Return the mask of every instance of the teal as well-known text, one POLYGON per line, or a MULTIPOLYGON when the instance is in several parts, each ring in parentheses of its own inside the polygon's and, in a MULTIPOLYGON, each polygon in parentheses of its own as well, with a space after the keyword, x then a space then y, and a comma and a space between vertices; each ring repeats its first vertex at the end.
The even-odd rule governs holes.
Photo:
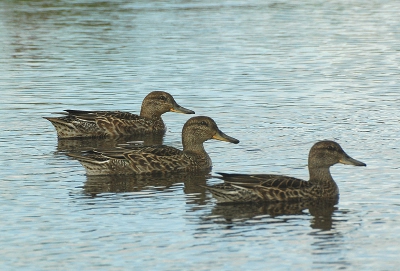
POLYGON ((203 143, 209 139, 213 139, 230 142, 236 144, 240 141, 223 133, 218 127, 214 120, 208 117, 202 116, 197 116, 189 119, 182 128, 182 142, 183 150, 168 146, 151 146, 147 147, 139 146, 134 146, 129 149, 124 148, 106 152, 97 151, 84 154, 70 154, 68 155, 75 158, 85 167, 87 175, 103 175, 126 174, 151 175, 162 175, 180 172, 192 172, 197 171, 210 170, 212 166, 212 161, 204 148, 203 143))
POLYGON ((307 181, 283 175, 265 174, 256 174, 252 175, 242 174, 233 174, 219 173, 224 181, 224 183, 206 187, 220 203, 239 202, 272 202, 295 201, 323 199, 334 199, 339 197, 339 189, 332 177, 329 168, 338 163, 357 166, 366 166, 366 164, 352 158, 346 154, 339 144, 333 141, 324 140, 316 143, 311 149, 309 153, 308 164, 310 179, 307 181))
POLYGON ((112 137, 147 134, 164 134, 167 129, 161 117, 161 115, 167 112, 174 112, 188 114, 194 114, 195 112, 178 105, 170 93, 159 91, 153 91, 144 98, 141 108, 140 115, 133 114, 128 112, 114 111, 93 111, 71 110, 65 110, 64 117, 44 117, 52 123, 56 130, 58 138, 62 139, 71 138, 98 137, 112 137))

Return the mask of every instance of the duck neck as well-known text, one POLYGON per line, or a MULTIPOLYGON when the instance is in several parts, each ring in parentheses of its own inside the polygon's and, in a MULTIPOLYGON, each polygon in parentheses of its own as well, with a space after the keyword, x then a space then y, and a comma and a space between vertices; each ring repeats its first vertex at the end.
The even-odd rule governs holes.
POLYGON ((197 141, 184 140, 182 143, 183 147, 183 151, 186 156, 191 157, 192 160, 196 162, 197 167, 201 169, 211 169, 212 165, 212 163, 211 159, 205 150, 203 145, 204 144, 197 141))
POLYGON ((334 181, 332 177, 330 172, 329 167, 309 167, 309 174, 310 178, 309 181, 315 184, 328 184, 333 182, 334 184, 334 181))
POLYGON ((197 142, 199 141, 193 138, 183 138, 182 141, 183 151, 186 152, 191 152, 199 154, 207 154, 204 148, 204 147, 203 143, 197 142))
POLYGON ((310 180, 309 182, 315 185, 317 185, 324 188, 324 190, 328 191, 329 190, 333 190, 337 192, 338 194, 339 190, 335 182, 332 177, 330 170, 329 172, 329 167, 309 167, 308 170, 310 174, 310 180))
POLYGON ((161 119, 161 114, 158 112, 154 112, 156 111, 149 110, 148 106, 144 105, 142 105, 140 113, 140 116, 144 118, 151 119, 161 119))

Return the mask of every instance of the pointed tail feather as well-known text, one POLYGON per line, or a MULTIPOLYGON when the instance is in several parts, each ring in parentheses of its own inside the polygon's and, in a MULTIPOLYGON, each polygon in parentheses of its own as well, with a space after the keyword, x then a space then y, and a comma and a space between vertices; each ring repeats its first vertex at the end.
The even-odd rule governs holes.
POLYGON ((57 131, 59 127, 65 127, 65 126, 71 129, 75 129, 75 126, 72 124, 63 120, 63 119, 56 117, 44 117, 42 118, 49 120, 55 127, 57 131))

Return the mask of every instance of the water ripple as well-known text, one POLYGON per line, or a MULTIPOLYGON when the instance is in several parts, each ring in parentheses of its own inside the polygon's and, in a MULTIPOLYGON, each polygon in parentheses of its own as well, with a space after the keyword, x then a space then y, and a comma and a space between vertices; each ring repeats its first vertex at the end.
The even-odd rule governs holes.
MULTIPOLYGON (((219 1, 212 3, 177 1, 140 2, 118 1, 42 1, 6 1, 0 8, 0 60, 2 89, 0 135, 1 217, 3 224, 0 251, 2 269, 75 269, 125 269, 129 266, 150 270, 335 269, 391 270, 397 269, 400 213, 398 166, 398 125, 400 120, 398 82, 400 25, 397 12, 400 7, 398 1, 302 1, 219 1), (308 179, 307 156, 311 145, 321 139, 337 140, 351 156, 367 163, 366 169, 335 164, 331 171, 340 189, 340 202, 332 208, 299 208, 276 206, 220 206, 201 185, 221 182, 216 178, 185 176, 173 179, 88 177, 79 163, 65 156, 66 151, 112 146, 122 142, 116 140, 58 141, 53 126, 42 117, 67 109, 120 110, 138 113, 144 96, 152 90, 167 90, 184 106, 215 119, 222 131, 241 140, 238 145, 209 141, 204 144, 214 163, 213 172, 274 173, 308 179)), ((166 113, 163 118, 169 130, 160 141, 181 149, 181 127, 190 116, 166 113)))

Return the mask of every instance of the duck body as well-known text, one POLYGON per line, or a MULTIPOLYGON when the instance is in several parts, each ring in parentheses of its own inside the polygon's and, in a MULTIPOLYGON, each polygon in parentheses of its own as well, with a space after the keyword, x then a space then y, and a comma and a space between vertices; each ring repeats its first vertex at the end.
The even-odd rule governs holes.
POLYGON ((161 117, 155 117, 151 119, 142 117, 128 112, 114 111, 89 111, 65 110, 68 114, 63 117, 47 118, 56 128, 58 138, 72 138, 95 137, 109 137, 126 136, 138 134, 164 134, 166 130, 165 125, 161 117))
POLYGON ((163 175, 178 172, 191 172, 199 170, 210 170, 212 166, 211 160, 207 153, 199 155, 192 155, 181 150, 169 146, 161 145, 139 148, 141 149, 116 152, 100 152, 94 151, 82 156, 71 154, 68 155, 77 159, 84 167, 88 176, 103 175, 128 175, 132 174, 143 175, 163 175))
POLYGON ((183 150, 168 146, 163 145, 159 146, 139 147, 134 147, 130 149, 118 149, 110 151, 95 151, 80 155, 70 154, 68 155, 75 158, 85 167, 87 175, 133 174, 148 175, 161 175, 179 172, 190 172, 211 169, 212 162, 203 145, 206 140, 214 139, 231 142, 237 144, 239 141, 225 134, 219 130, 215 122, 211 118, 202 116, 189 119, 185 124, 182 130, 182 140, 183 150))
POLYGON ((358 166, 366 166, 365 164, 352 158, 345 153, 338 143, 326 140, 316 143, 310 150, 308 167, 309 165, 310 180, 306 181, 300 179, 282 175, 268 174, 235 174, 219 173, 224 181, 224 183, 206 187, 213 195, 219 203, 240 202, 278 202, 285 201, 289 202, 322 199, 337 199, 339 195, 339 189, 336 183, 333 179, 328 168, 337 163, 348 164, 358 166))
POLYGON ((287 176, 262 174, 256 175, 239 176, 235 174, 225 174, 218 173, 224 176, 222 178, 226 183, 208 187, 214 196, 220 203, 233 202, 276 202, 285 201, 292 202, 304 200, 313 200, 321 198, 328 199, 334 199, 338 197, 339 191, 336 183, 331 182, 324 185, 316 184, 312 184, 312 182, 299 179, 287 176), (240 180, 234 181, 237 178, 241 178, 240 180))
POLYGON ((176 103, 173 97, 169 93, 160 91, 155 91, 148 94, 143 101, 140 115, 133 114, 128 112, 114 111, 94 111, 72 110, 66 110, 62 114, 66 115, 61 117, 44 117, 49 120, 56 129, 58 138, 105 137, 111 137, 146 134, 164 134, 167 129, 161 117, 161 115, 167 112, 175 112, 189 114, 194 114, 194 111, 182 107, 176 103))

